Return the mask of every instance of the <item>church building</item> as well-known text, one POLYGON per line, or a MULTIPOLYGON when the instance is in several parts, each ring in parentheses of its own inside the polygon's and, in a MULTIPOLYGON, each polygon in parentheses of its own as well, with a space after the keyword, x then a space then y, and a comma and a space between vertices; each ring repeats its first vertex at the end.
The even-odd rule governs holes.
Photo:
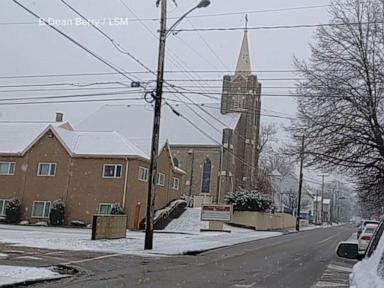
MULTIPOLYGON (((184 117, 180 117, 165 105, 162 110, 160 136, 160 145, 166 145, 170 148, 173 164, 185 171, 182 195, 190 196, 209 196, 213 202, 223 202, 226 194, 241 189, 254 189, 256 184, 258 171, 258 146, 260 125, 261 87, 256 75, 252 74, 251 62, 247 30, 245 30, 235 73, 223 76, 223 83, 221 103, 213 104, 172 104, 173 108, 184 117)), ((151 134, 152 130, 153 108, 149 105, 106 105, 79 124, 76 128, 87 130, 109 130, 116 131, 134 143, 145 153, 150 154, 151 134)))

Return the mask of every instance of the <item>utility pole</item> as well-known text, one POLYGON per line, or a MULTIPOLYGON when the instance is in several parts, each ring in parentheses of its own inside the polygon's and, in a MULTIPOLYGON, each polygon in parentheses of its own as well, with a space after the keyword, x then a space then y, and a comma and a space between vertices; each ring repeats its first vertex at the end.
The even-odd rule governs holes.
POLYGON ((333 223, 334 213, 333 208, 334 210, 334 200, 335 192, 335 188, 333 188, 332 193, 332 197, 330 203, 330 225, 334 224, 333 223))
POLYGON ((159 147, 160 127, 160 121, 162 100, 164 76, 165 52, 166 38, 175 27, 193 11, 200 8, 207 8, 210 4, 210 0, 202 0, 195 6, 183 15, 167 30, 167 0, 157 0, 156 4, 161 6, 160 29, 159 46, 158 63, 156 87, 156 91, 152 95, 155 105, 154 110, 153 129, 152 134, 151 155, 148 179, 149 179, 148 185, 146 219, 145 240, 144 250, 151 250, 153 247, 153 226, 155 202, 155 190, 157 179, 157 159, 159 147))
POLYGON ((151 150, 151 155, 149 171, 149 176, 147 200, 145 241, 144 250, 150 250, 153 248, 153 228, 155 196, 155 191, 157 171, 157 160, 159 143, 160 129, 160 122, 163 87, 164 73, 165 51, 166 38, 167 34, 166 26, 167 0, 160 0, 161 4, 161 13, 160 28, 159 47, 158 64, 156 88, 154 113, 151 150))
POLYGON ((321 217, 320 220, 321 224, 323 224, 324 216, 323 204, 324 200, 323 198, 324 196, 324 184, 325 186, 324 180, 326 175, 324 174, 323 174, 319 176, 323 177, 322 178, 322 182, 321 199, 321 209, 320 207, 321 211, 320 216, 321 217))
POLYGON ((300 156, 300 166, 299 185, 298 197, 297 210, 296 227, 296 231, 298 231, 300 230, 300 226, 301 200, 302 190, 303 176, 303 172, 304 154, 304 141, 305 139, 303 134, 302 139, 302 144, 300 156))
POLYGON ((315 225, 319 224, 318 223, 318 191, 316 188, 315 208, 315 225))

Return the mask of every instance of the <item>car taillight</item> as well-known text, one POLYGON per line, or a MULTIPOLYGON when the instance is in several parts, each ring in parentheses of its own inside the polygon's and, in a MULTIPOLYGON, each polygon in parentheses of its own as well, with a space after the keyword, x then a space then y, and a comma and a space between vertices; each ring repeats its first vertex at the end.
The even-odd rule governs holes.
POLYGON ((367 241, 371 239, 371 237, 369 236, 363 236, 362 235, 361 240, 366 240, 367 241))

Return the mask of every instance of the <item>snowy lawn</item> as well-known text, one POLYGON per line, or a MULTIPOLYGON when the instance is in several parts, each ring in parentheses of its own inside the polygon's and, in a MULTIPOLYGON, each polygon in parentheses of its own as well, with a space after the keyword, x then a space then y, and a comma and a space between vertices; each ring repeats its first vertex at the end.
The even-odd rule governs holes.
POLYGON ((0 286, 4 285, 8 285, 20 283, 24 283, 26 281, 32 281, 45 280, 56 279, 60 278, 67 277, 67 275, 62 275, 58 273, 52 271, 46 268, 40 268, 30 267, 16 266, 0 265, 0 286))
POLYGON ((227 226, 224 228, 231 231, 231 233, 219 232, 200 232, 200 208, 187 209, 187 210, 180 218, 175 220, 168 226, 166 230, 156 232, 154 236, 154 248, 151 252, 143 251, 144 241, 144 232, 127 231, 127 239, 91 241, 91 229, 82 229, 8 225, 0 225, 0 242, 12 243, 13 245, 21 246, 62 250, 81 250, 127 254, 142 255, 173 255, 182 254, 188 252, 202 251, 237 244, 254 240, 277 236, 283 234, 279 232, 264 232, 227 226))

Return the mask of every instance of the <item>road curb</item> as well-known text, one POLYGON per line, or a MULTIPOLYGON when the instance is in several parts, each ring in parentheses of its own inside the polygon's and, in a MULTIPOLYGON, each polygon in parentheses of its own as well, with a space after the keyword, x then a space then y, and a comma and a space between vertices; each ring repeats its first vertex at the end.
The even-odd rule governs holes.
POLYGON ((9 284, 0 285, 0 288, 12 288, 16 287, 25 286, 41 283, 48 282, 53 282, 53 281, 71 277, 79 272, 78 269, 69 266, 63 265, 54 265, 56 266, 42 267, 38 267, 41 268, 46 268, 54 272, 61 274, 61 275, 54 278, 42 278, 30 280, 26 280, 15 283, 9 284))

